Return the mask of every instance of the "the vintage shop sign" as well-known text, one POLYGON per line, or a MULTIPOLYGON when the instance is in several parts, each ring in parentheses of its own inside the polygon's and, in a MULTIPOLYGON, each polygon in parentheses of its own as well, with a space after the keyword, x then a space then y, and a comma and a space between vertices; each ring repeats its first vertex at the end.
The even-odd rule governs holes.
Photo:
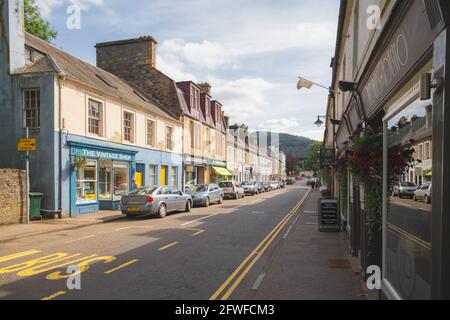
POLYGON ((86 148, 78 147, 72 147, 72 152, 70 153, 74 156, 80 156, 90 158, 99 158, 116 160, 123 161, 134 161, 134 157, 133 155, 117 152, 104 151, 100 150, 95 150, 86 148))
POLYGON ((423 2, 416 0, 411 5, 382 55, 378 61, 368 80, 361 91, 362 100, 367 115, 370 116, 383 100, 390 92, 404 77, 432 45, 434 39, 434 35, 425 12, 423 2))

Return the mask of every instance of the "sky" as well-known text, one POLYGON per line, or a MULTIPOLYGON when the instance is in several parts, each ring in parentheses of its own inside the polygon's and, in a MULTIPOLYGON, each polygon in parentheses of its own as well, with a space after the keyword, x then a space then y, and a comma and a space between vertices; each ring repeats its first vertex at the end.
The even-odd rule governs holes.
POLYGON ((330 62, 334 52, 339 5, 339 0, 144 0, 35 0, 43 15, 58 32, 58 37, 52 42, 58 47, 90 63, 95 64, 95 43, 144 36, 153 36, 158 42, 156 67, 176 81, 210 82, 213 98, 223 103, 225 113, 230 116, 230 123, 245 123, 252 130, 270 130, 308 137, 317 140, 323 140, 323 128, 318 129, 314 124, 318 115, 325 114, 328 91, 316 86, 309 90, 297 90, 296 85, 299 75, 326 86, 331 84, 331 73, 330 62), (80 9, 80 28, 67 28, 67 21, 74 21, 71 16, 75 7, 80 9))

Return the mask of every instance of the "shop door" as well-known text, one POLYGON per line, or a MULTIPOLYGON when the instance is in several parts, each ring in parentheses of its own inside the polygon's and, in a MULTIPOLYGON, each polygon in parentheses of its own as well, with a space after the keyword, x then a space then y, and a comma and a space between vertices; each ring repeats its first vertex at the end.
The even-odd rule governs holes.
POLYGON ((162 186, 167 185, 167 166, 161 166, 160 177, 160 185, 162 186))
POLYGON ((144 176, 145 165, 143 164, 137 164, 136 167, 135 177, 134 179, 138 187, 142 187, 144 184, 143 178, 144 176))

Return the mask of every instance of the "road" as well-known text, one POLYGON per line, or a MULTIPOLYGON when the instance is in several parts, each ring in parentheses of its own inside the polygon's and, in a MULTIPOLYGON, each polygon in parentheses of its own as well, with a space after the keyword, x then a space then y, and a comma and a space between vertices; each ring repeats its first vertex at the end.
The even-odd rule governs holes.
POLYGON ((268 254, 288 227, 287 221, 295 216, 309 189, 297 184, 283 189, 239 200, 229 200, 220 205, 213 205, 208 208, 194 208, 192 212, 172 214, 164 219, 148 218, 125 219, 99 225, 27 238, 0 244, 0 299, 30 299, 34 300, 49 299, 166 299, 170 300, 185 299, 232 299, 239 296, 239 291, 258 280, 258 272, 254 271, 265 264, 268 254), (76 265, 80 268, 81 290, 70 290, 67 286, 67 265, 76 265))

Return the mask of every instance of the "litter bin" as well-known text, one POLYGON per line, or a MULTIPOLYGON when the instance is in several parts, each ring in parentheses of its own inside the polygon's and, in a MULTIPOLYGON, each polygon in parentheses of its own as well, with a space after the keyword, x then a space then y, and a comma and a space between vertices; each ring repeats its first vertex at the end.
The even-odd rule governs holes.
POLYGON ((30 192, 29 194, 30 204, 29 202, 30 208, 30 219, 36 219, 36 218, 40 219, 41 217, 40 211, 41 209, 41 200, 43 195, 42 193, 34 192, 30 192))

